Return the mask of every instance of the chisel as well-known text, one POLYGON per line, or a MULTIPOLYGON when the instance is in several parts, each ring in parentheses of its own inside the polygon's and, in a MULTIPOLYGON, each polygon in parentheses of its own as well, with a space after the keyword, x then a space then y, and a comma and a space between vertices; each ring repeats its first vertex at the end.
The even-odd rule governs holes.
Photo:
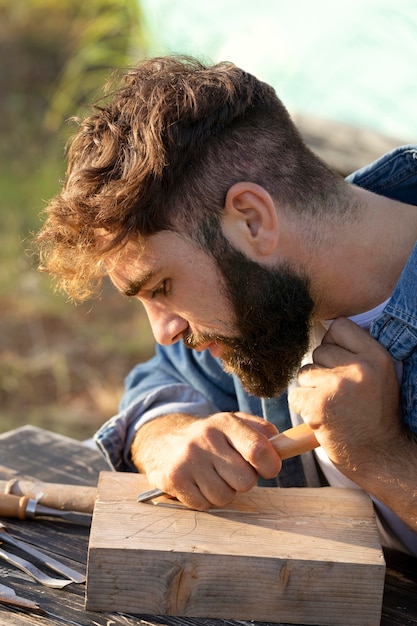
POLYGON ((34 557, 48 567, 76 583, 84 583, 86 580, 86 576, 58 561, 48 554, 42 552, 33 546, 32 546, 21 540, 17 539, 10 534, 6 526, 0 522, 0 542, 7 543, 34 557))
POLYGON ((27 479, 22 477, 18 477, 7 480, 0 480, 0 493, 7 493, 20 496, 27 496, 35 500, 45 506, 56 509, 89 513, 93 512, 95 500, 97 496, 97 487, 82 485, 53 483, 27 479))
POLYGON ((67 511, 50 508, 39 504, 37 501, 26 496, 18 496, 10 494, 0 494, 0 517, 16 518, 23 519, 54 518, 73 523, 85 526, 91 526, 91 515, 72 511, 67 511))

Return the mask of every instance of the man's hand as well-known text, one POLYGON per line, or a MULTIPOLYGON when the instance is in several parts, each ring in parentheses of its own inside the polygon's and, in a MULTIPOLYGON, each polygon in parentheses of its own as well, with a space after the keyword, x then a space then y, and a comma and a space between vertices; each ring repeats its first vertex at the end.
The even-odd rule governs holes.
POLYGON ((277 475, 281 468, 281 460, 268 439, 278 433, 275 426, 260 418, 244 413, 232 413, 226 412, 215 414, 206 418, 197 418, 184 414, 172 414, 163 416, 143 425, 138 432, 132 445, 132 460, 139 471, 146 474, 151 485, 158 487, 190 507, 199 510, 204 510, 213 506, 225 506, 231 501, 237 492, 247 491, 253 487, 259 474, 265 478, 271 478, 277 475))
POLYGON ((365 331, 347 319, 339 318, 333 322, 322 343, 313 353, 313 364, 301 368, 298 378, 300 386, 290 391, 289 398, 290 405, 314 431, 318 440, 335 466, 344 474, 391 509, 413 530, 417 533, 417 491, 415 487, 415 477, 417 473, 417 441, 403 425, 400 412, 399 385, 393 362, 387 351, 365 331))
POLYGON ((299 387, 290 391, 289 404, 315 432, 317 438, 334 464, 346 475, 360 484, 379 460, 381 455, 390 455, 402 436, 402 428, 399 410, 399 386, 392 359, 385 349, 365 331, 345 317, 335 320, 325 336, 322 343, 313 353, 313 364, 305 366, 300 370, 298 377, 299 387))

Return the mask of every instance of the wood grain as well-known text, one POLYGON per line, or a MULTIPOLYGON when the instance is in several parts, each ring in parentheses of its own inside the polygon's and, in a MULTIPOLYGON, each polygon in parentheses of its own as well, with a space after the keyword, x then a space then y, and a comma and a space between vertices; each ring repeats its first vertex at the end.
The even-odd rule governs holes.
POLYGON ((136 502, 138 493, 150 487, 142 475, 102 472, 99 483, 99 493, 94 513, 89 545, 86 604, 88 610, 213 618, 283 622, 289 623, 375 626, 380 623, 385 570, 385 564, 377 533, 372 505, 368 497, 361 491, 329 488, 317 489, 297 489, 255 488, 246 494, 239 494, 229 508, 200 512, 177 507, 167 498, 161 498, 158 505, 136 502))

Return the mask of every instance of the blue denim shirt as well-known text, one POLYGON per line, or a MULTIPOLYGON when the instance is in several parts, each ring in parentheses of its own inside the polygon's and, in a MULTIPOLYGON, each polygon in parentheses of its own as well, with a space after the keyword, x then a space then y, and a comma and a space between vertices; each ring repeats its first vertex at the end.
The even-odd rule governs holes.
MULTIPOLYGON (((120 471, 136 471, 130 459, 130 446, 136 430, 146 421, 171 412, 183 412, 201 416, 206 416, 219 411, 243 411, 262 416, 282 430, 292 426, 285 394, 273 399, 260 399, 245 392, 237 378, 224 372, 218 359, 213 358, 208 351, 196 352, 185 348, 182 341, 170 346, 157 346, 155 357, 148 362, 136 366, 126 378, 125 391, 118 414, 106 423, 95 435, 95 441, 113 468, 120 471)), ((402 273, 392 297, 381 315, 375 320, 371 329, 372 335, 389 351, 393 358, 403 362, 403 374, 401 386, 403 417, 406 425, 417 434, 417 246, 402 273)), ((349 176, 347 181, 381 195, 417 206, 417 146, 402 146, 349 176)), ((275 483, 281 486, 306 486, 299 456, 284 462, 283 469, 275 483)))

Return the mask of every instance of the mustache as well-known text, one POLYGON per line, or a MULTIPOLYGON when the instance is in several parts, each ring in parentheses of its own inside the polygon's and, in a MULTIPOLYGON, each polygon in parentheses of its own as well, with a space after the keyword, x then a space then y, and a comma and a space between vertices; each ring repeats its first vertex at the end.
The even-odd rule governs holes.
POLYGON ((185 346, 190 349, 196 349, 205 344, 210 343, 220 343, 231 348, 235 348, 237 345, 237 340, 229 337, 225 337, 221 335, 214 333, 203 333, 205 334, 196 333, 192 331, 187 332, 183 333, 182 340, 185 346))
POLYGON ((184 333, 182 337, 183 342, 186 347, 190 349, 195 349, 207 343, 215 342, 220 340, 219 336, 215 334, 202 334, 191 332, 193 331, 189 331, 184 333))

